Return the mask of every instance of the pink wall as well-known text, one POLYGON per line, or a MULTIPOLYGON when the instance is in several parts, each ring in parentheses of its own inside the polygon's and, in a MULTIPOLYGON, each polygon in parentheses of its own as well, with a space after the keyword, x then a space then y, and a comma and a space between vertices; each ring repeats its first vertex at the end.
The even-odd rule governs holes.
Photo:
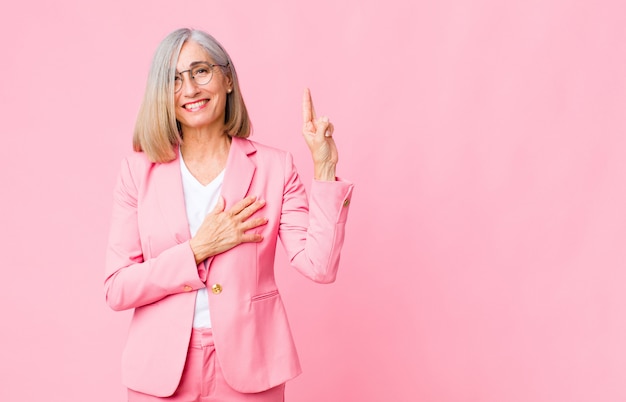
POLYGON ((330 286, 313 285, 281 265, 277 271, 306 373, 288 385, 289 401, 480 401, 485 402, 626 401, 626 137, 626 10, 621 0, 540 0, 336 1, 112 1, 41 1, 3 3, 0 12, 3 143, 1 147, 0 274, 0 401, 108 402, 125 400, 118 370, 129 314, 109 311, 102 296, 103 262, 113 186, 121 157, 129 152, 131 134, 152 53, 164 34, 182 25, 206 29, 222 41, 235 60, 256 129, 254 139, 291 150, 307 182, 312 174, 306 148, 299 134, 301 89, 311 86, 318 111, 332 116, 341 159, 340 174, 357 183, 338 283, 330 286))

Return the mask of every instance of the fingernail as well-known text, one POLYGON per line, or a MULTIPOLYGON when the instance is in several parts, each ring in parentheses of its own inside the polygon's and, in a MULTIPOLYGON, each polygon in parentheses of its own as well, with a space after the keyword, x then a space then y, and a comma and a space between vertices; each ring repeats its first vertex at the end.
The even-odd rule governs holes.
POLYGON ((325 133, 325 134, 326 137, 330 137, 331 135, 330 131, 328 129, 325 133))

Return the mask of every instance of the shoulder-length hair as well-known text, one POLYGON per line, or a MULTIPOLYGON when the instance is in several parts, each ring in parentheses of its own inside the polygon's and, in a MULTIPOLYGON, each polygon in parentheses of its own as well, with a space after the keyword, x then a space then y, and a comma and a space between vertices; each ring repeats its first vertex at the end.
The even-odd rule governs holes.
POLYGON ((166 36, 156 50, 150 70, 143 100, 138 114, 133 137, 133 150, 145 152, 151 161, 162 163, 174 160, 176 156, 174 147, 183 141, 182 134, 175 116, 173 84, 177 62, 183 44, 188 41, 194 41, 204 48, 213 63, 224 66, 220 68, 223 74, 231 79, 233 85, 232 90, 227 96, 225 115, 225 133, 230 136, 246 138, 251 134, 251 122, 241 92, 235 67, 229 55, 217 40, 203 31, 184 28, 175 31, 166 36))

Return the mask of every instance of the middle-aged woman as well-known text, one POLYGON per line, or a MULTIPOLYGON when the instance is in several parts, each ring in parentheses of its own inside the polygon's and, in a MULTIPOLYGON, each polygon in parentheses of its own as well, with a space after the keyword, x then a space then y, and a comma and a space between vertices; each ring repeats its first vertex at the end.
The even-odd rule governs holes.
POLYGON ((303 134, 312 156, 315 175, 308 200, 289 153, 247 140, 251 128, 233 62, 218 41, 200 30, 179 29, 171 33, 160 43, 153 60, 145 95, 138 117, 133 140, 135 152, 123 161, 115 193, 109 242, 106 257, 105 299, 113 310, 134 309, 123 357, 122 378, 128 389, 128 401, 284 401, 284 382, 300 374, 300 366, 281 298, 274 280, 275 245, 280 238, 293 267, 313 281, 324 283, 335 281, 353 184, 335 178, 337 152, 333 138, 333 126, 326 117, 316 118, 309 90, 303 94, 303 134))

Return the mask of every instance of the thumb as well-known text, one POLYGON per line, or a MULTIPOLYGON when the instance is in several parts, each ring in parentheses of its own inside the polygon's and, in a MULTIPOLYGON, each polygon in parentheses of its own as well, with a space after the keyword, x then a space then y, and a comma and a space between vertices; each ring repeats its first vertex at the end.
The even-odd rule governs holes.
POLYGON ((218 201, 216 205, 212 211, 211 214, 218 214, 224 211, 225 207, 225 201, 223 197, 223 196, 220 195, 218 201))
POLYGON ((330 123, 329 118, 325 116, 320 118, 319 118, 317 122, 316 123, 316 135, 322 137, 328 136, 330 123))

